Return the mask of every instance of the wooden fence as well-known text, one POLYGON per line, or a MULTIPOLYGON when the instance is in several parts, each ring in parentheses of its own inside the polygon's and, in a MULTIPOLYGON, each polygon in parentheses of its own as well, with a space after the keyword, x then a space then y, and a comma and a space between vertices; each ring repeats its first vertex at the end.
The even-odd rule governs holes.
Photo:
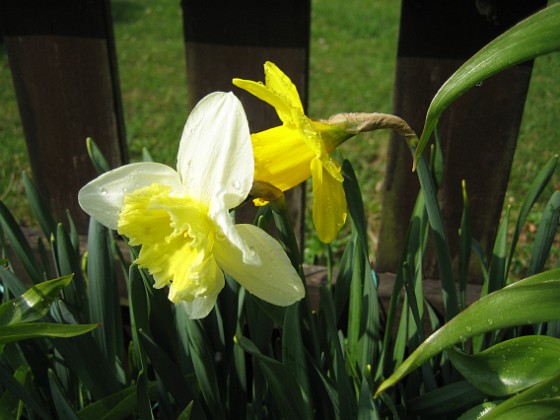
MULTIPOLYGON (((3 40, 7 50, 34 179, 57 217, 62 220, 66 209, 74 216, 81 231, 85 231, 87 220, 77 203, 77 190, 95 175, 85 151, 85 137, 93 136, 113 167, 127 162, 126 139, 109 0, 2 0, 1 8, 3 40)), ((253 0, 238 2, 223 0, 182 0, 186 64, 186 93, 191 107, 207 93, 217 90, 231 90, 231 74, 261 80, 263 61, 274 61, 291 76, 301 93, 305 106, 307 98, 311 0, 284 0, 280 2, 253 0)), ((460 181, 466 178, 474 215, 473 231, 483 244, 491 243, 496 233, 533 63, 525 63, 491 79, 453 104, 440 121, 444 140, 444 177, 439 196, 453 248, 462 208, 460 181)), ((403 0, 396 75, 394 113, 406 119, 416 131, 420 133, 429 101, 446 78, 469 56, 512 25, 545 5, 545 0, 491 1, 403 0)), ((416 175, 411 173, 410 156, 401 139, 392 137, 389 151, 382 219, 376 267, 379 271, 396 271, 413 203, 417 192, 416 175)), ((274 125, 276 120, 272 110, 253 98, 240 93, 254 131, 274 125)), ((290 197, 298 223, 303 219, 304 188, 299 188, 290 197)))

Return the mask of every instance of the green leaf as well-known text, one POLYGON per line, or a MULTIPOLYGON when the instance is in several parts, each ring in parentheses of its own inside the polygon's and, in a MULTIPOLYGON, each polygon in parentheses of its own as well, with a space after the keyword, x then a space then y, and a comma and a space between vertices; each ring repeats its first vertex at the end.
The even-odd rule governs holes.
POLYGON ((310 398, 311 397, 305 351, 303 344, 299 310, 299 304, 295 304, 286 308, 282 333, 282 361, 291 371, 295 373, 295 377, 301 389, 303 398, 305 402, 304 406, 308 411, 306 417, 312 418, 311 410, 312 406, 310 398))
POLYGON ((62 277, 43 282, 29 289, 20 296, 0 305, 0 326, 39 320, 47 314, 50 308, 52 301, 58 296, 59 292, 71 282, 73 277, 72 275, 62 277))
POLYGON ((430 137, 443 111, 455 100, 468 90, 493 75, 514 65, 554 51, 560 49, 560 4, 554 4, 531 16, 519 23, 485 46, 461 66, 443 85, 432 100, 427 113, 425 124, 415 155, 415 160, 418 160, 430 137))
POLYGON ((496 406, 479 418, 486 420, 495 419, 521 419, 525 418, 546 420, 560 417, 560 372, 554 376, 531 387, 496 406))
POLYGON ((418 159, 417 166, 417 173, 421 188, 421 192, 424 198, 429 222, 433 237, 439 272, 439 276, 441 280, 443 300, 446 320, 454 317, 459 311, 450 250, 442 214, 437 198, 437 190, 432 175, 425 158, 423 156, 418 159))
POLYGON ((560 353, 560 339, 546 336, 523 336, 499 343, 480 353, 473 355, 466 354, 457 349, 449 349, 448 354, 450 359, 455 368, 472 384, 478 389, 489 395, 496 396, 503 396, 519 392, 560 372, 560 365, 557 358, 560 353))
MULTIPOLYGON (((11 403, 18 403, 14 399, 19 399, 24 403, 28 410, 33 412, 45 419, 52 419, 48 410, 43 404, 43 401, 37 398, 27 389, 26 384, 32 374, 30 367, 26 365, 20 365, 13 375, 7 370, 3 364, 0 364, 0 383, 7 393, 11 393, 11 395, 4 394, 1 401, 7 405, 0 408, 9 410, 11 403)), ((11 413, 5 418, 12 418, 13 413, 11 413)))
POLYGON ((71 325, 51 323, 17 323, 9 325, 0 326, 0 344, 4 344, 16 341, 40 337, 54 337, 65 338, 74 337, 91 331, 99 326, 96 324, 87 324, 71 325))
POLYGON ((89 157, 98 175, 102 174, 109 171, 110 167, 105 158, 103 154, 94 141, 90 136, 86 140, 86 145, 89 157))
POLYGON ((511 262, 518 240, 519 236, 531 209, 546 186, 552 177, 557 166, 558 159, 558 155, 554 155, 539 172, 532 182, 528 190, 519 214, 514 232, 512 236, 512 242, 510 250, 510 254, 508 260, 508 268, 511 264, 511 262))
POLYGON ((137 410, 141 419, 154 419, 150 396, 149 395, 149 383, 146 371, 142 369, 139 374, 137 378, 137 395, 136 393, 137 410))
POLYGON ((531 259, 528 271, 529 275, 541 272, 544 268, 545 263, 549 256, 551 247, 552 247, 558 227, 560 216, 560 191, 555 191, 546 205, 541 221, 539 225, 533 248, 531 259))
POLYGON ((424 341, 401 365, 393 374, 382 383, 376 392, 376 396, 394 384, 412 371, 443 350, 474 336, 498 329, 521 325, 560 319, 560 269, 556 269, 533 276, 485 296, 473 304, 448 322, 424 341))
POLYGON ((118 283, 114 268, 114 258, 111 252, 109 244, 109 230, 92 218, 89 223, 88 240, 87 275, 89 287, 88 291, 89 299, 89 315, 90 322, 100 323, 102 327, 93 333, 94 338, 109 364, 114 365, 118 358, 122 359, 122 351, 124 347, 122 333, 122 326, 119 297, 118 283))
POLYGON ((471 408, 462 414, 457 420, 477 420, 484 417, 482 416, 488 412, 495 407, 500 401, 496 402, 485 402, 477 405, 471 408))
POLYGON ((179 406, 184 407, 196 396, 191 387, 185 380, 181 373, 181 370, 157 344, 155 341, 141 330, 139 333, 140 340, 153 364, 155 369, 167 391, 171 393, 179 406))
POLYGON ((56 232, 56 223, 51 214, 50 210, 30 178, 28 174, 24 170, 22 177, 25 191, 29 205, 45 236, 48 238, 56 232))
POLYGON ((28 243, 19 225, 10 212, 0 200, 0 226, 4 232, 16 257, 33 283, 37 284, 44 280, 42 273, 38 269, 39 265, 34 257, 34 253, 28 243))
POLYGON ((344 160, 342 168, 344 179, 343 185, 347 200, 349 212, 359 238, 362 244, 362 248, 368 258, 367 218, 366 219, 362 195, 356 175, 351 164, 348 160, 344 160))
POLYGON ((215 363, 212 352, 209 346, 207 338, 204 334, 204 330, 200 326, 199 321, 187 320, 186 324, 189 342, 189 352, 192 358, 192 362, 201 391, 210 411, 215 418, 223 418, 225 417, 217 373, 215 367, 215 363))
POLYGON ((87 306, 87 287, 83 278, 82 274, 80 257, 73 245, 71 239, 59 222, 56 232, 56 241, 52 244, 56 249, 55 255, 59 272, 59 275, 66 275, 74 273, 74 280, 63 292, 64 299, 67 304, 75 309, 75 314, 80 321, 84 322, 88 321, 87 306))
MULTIPOLYGON (((326 337, 331 346, 334 347, 334 359, 332 368, 334 372, 334 379, 336 383, 336 388, 338 401, 335 405, 339 412, 341 418, 355 418, 357 411, 356 402, 351 381, 347 373, 340 338, 337 332, 335 309, 331 293, 324 286, 319 289, 321 300, 321 308, 326 326, 326 337)), ((330 389, 325 385, 327 392, 330 389)))
POLYGON ((506 280, 507 252, 507 234, 510 215, 510 211, 508 207, 505 216, 500 223, 492 251, 492 254, 490 262, 488 282, 484 284, 482 294, 484 295, 495 291, 502 288, 505 284, 506 280))
POLYGON ((56 409, 57 417, 62 419, 75 420, 79 419, 79 418, 71 404, 68 400, 65 394, 62 386, 55 373, 49 368, 48 376, 51 394, 54 405, 56 409))
MULTIPOLYGON (((115 375, 115 369, 105 358, 90 333, 74 337, 62 339, 53 337, 52 342, 64 361, 64 364, 72 374, 79 378, 85 388, 89 390, 95 398, 102 398, 117 391, 123 387, 122 378, 115 375)), ((80 326, 64 301, 59 300, 54 302, 51 308, 51 316, 63 325, 65 324, 71 324, 67 326, 80 326)))
POLYGON ((417 415, 423 418, 432 418, 440 416, 436 418, 442 418, 444 414, 448 414, 447 419, 450 418, 449 414, 459 412, 472 405, 481 401, 485 398, 484 394, 475 388, 467 381, 460 381, 438 387, 438 388, 411 399, 407 400, 407 409, 408 413, 417 415))
POLYGON ((364 377, 360 390, 358 407, 357 420, 365 420, 376 419, 380 418, 376 410, 368 384, 367 380, 364 377))
POLYGON ((291 371, 286 366, 275 360, 262 354, 254 344, 248 339, 242 336, 236 336, 236 342, 247 352, 255 358, 263 374, 270 389, 272 396, 284 418, 289 419, 307 419, 301 389, 294 378, 291 371))
MULTIPOLYGON (((132 385, 115 393, 105 397, 87 406, 78 412, 80 420, 89 420, 108 419, 125 418, 131 415, 135 412, 137 407, 136 394, 136 385, 132 385)), ((149 395, 151 401, 155 400, 157 396, 157 383, 154 381, 148 383, 149 395)))
POLYGON ((466 295, 468 271, 471 253, 472 241, 472 229, 470 209, 467 191, 466 181, 462 179, 463 209, 459 233, 459 270, 460 292, 460 298, 461 308, 466 308, 466 295))

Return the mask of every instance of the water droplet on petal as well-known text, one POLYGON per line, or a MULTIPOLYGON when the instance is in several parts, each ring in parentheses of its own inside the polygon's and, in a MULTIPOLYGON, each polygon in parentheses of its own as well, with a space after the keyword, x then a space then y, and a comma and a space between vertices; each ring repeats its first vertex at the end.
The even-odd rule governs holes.
POLYGON ((232 184, 233 188, 237 190, 241 189, 241 185, 242 186, 240 181, 238 180, 234 180, 232 184))

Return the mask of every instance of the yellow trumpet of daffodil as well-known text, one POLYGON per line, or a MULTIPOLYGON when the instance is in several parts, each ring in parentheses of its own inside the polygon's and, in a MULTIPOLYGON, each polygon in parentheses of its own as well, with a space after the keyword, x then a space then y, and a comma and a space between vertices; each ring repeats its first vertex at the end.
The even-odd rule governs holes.
POLYGON ((209 313, 225 283, 223 271, 228 273, 251 293, 268 302, 282 306, 290 305, 304 296, 304 285, 279 243, 258 227, 244 224, 235 225, 228 211, 246 200, 253 183, 254 163, 248 124, 242 105, 234 95, 219 92, 209 95, 200 101, 188 118, 183 131, 177 159, 177 171, 165 165, 145 162, 126 165, 103 174, 86 185, 79 192, 79 203, 84 210, 97 221, 127 237, 131 245, 143 247, 135 263, 149 271, 153 275, 155 288, 169 287, 169 299, 180 306, 190 318, 201 318, 209 313))
MULTIPOLYGON (((245 90, 274 107, 283 125, 252 134, 253 151, 255 160, 255 182, 268 184, 282 191, 289 190, 312 176, 313 202, 313 220, 319 239, 330 244, 346 221, 347 209, 340 164, 331 155, 336 147, 354 135, 334 124, 313 120, 306 116, 296 87, 289 78, 272 62, 264 63, 265 83, 233 78, 233 84, 245 90)), ((264 200, 256 200, 256 204, 265 204, 264 200)))

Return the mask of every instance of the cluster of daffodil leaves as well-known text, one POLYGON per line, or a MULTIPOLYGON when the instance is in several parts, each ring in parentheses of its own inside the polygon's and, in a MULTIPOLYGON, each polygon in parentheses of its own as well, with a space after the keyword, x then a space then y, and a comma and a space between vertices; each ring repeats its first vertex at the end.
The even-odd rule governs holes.
POLYGON ((260 228, 246 224, 234 224, 230 212, 252 195, 256 205, 263 205, 311 177, 314 195, 313 218, 319 239, 331 243, 345 222, 347 213, 341 165, 329 155, 340 144, 354 135, 340 124, 312 120, 306 116, 296 86, 274 63, 266 62, 265 67, 265 83, 236 79, 232 83, 274 106, 283 125, 251 135, 242 104, 233 93, 215 92, 200 101, 187 119, 181 139, 177 159, 177 170, 162 164, 147 162, 129 164, 103 174, 83 187, 79 194, 80 206, 93 218, 127 238, 131 246, 142 246, 135 263, 152 274, 155 288, 169 287, 169 300, 182 306, 191 319, 204 317, 211 311, 224 284, 224 272, 231 276, 251 293, 266 301, 279 306, 287 306, 303 298, 305 289, 299 276, 279 243, 260 228))

